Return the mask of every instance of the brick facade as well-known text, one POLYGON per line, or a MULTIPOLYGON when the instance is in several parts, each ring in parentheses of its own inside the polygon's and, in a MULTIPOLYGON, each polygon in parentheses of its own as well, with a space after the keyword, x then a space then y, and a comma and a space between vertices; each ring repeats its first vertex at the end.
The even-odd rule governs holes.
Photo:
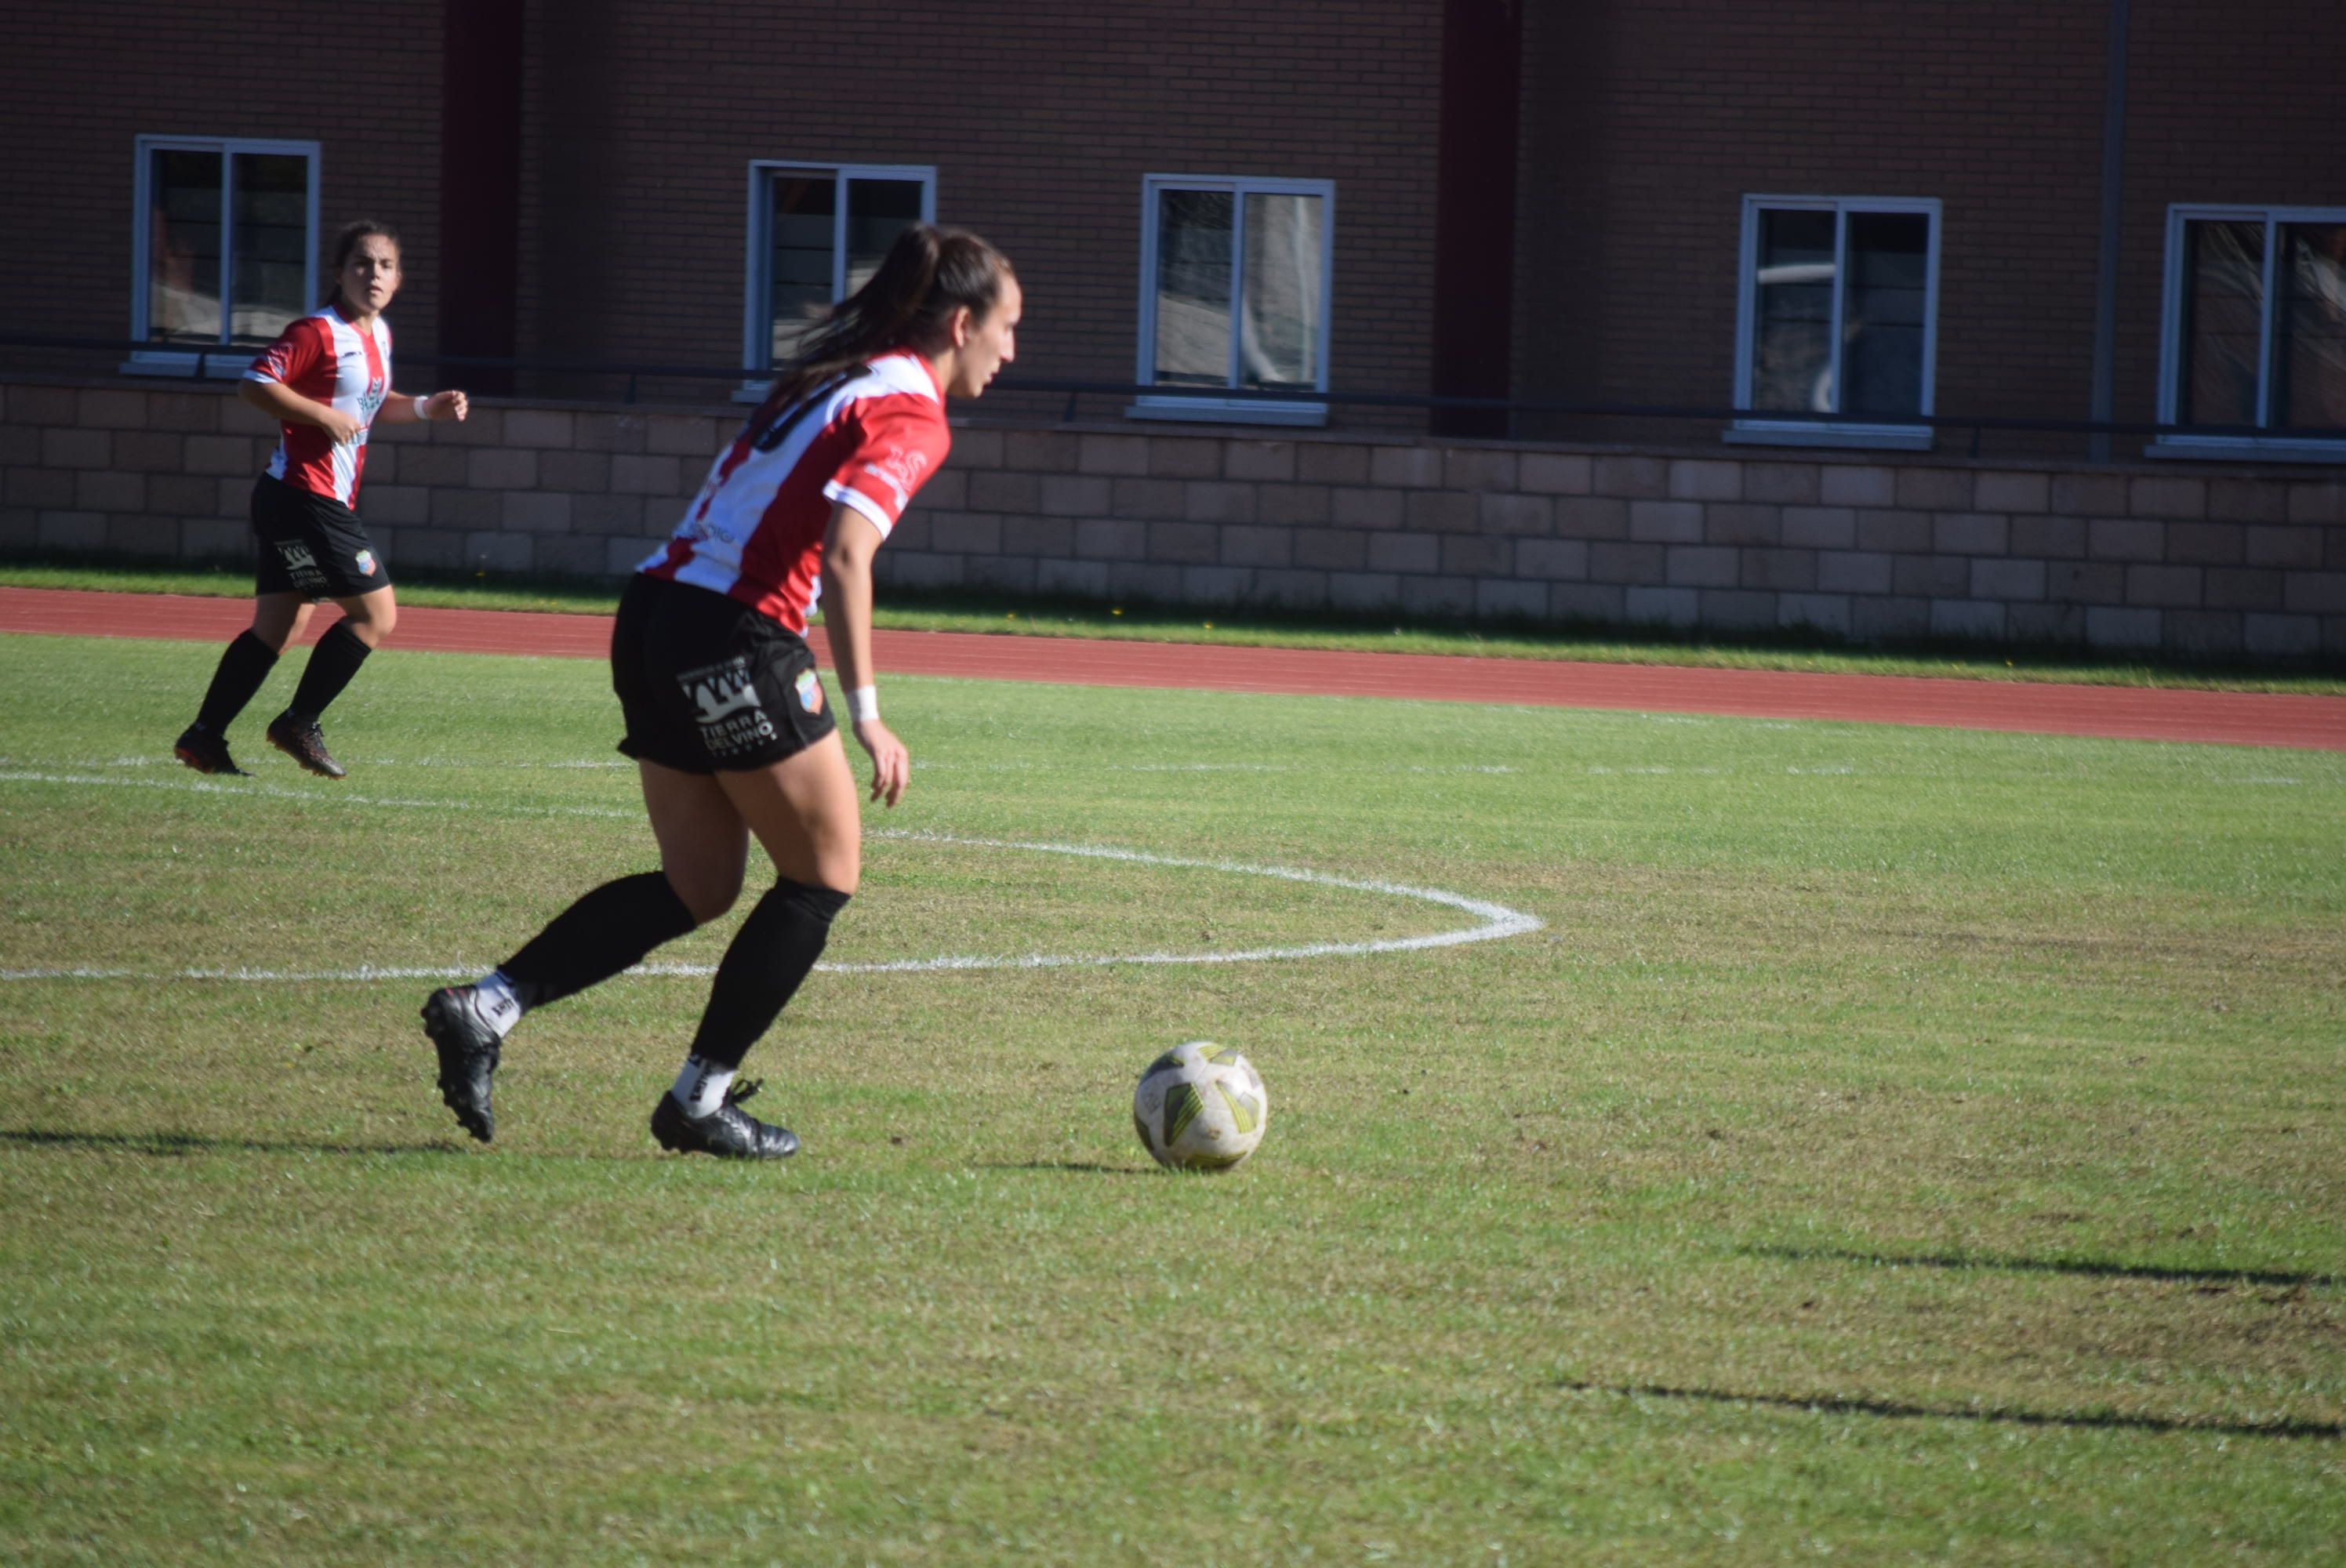
POLYGON ((813 0, 786 7, 708 0, 630 7, 612 0, 534 0, 525 83, 522 341, 539 355, 731 364, 741 351, 746 170, 752 158, 934 165, 939 219, 978 228, 1015 259, 1029 301, 1017 370, 1034 375, 1129 382, 1134 372, 1143 174, 1156 172, 1323 178, 1337 186, 1331 384, 1423 388, 1428 375, 1441 6, 1407 0, 1277 9, 1225 0, 1051 1, 989 8, 933 3, 873 7, 858 0, 813 0))
MULTIPOLYGON (((1226 0, 1040 0, 1006 7, 819 0, 781 7, 728 0, 671 0, 654 7, 594 0, 515 0, 523 6, 515 354, 527 359, 721 366, 740 362, 751 160, 933 165, 939 220, 978 228, 1015 259, 1031 302, 1019 370, 1028 375, 1127 382, 1136 370, 1142 176, 1161 173, 1330 179, 1336 190, 1329 375, 1337 387, 1423 389, 1430 374, 1442 7, 1404 0, 1277 10, 1226 0)), ((411 356, 437 351, 444 64, 440 5, 386 5, 352 39, 288 0, 246 0, 194 9, 144 0, 83 11, 0 0, 0 26, 12 40, 0 81, 0 134, 20 151, 0 160, 11 242, 0 251, 0 330, 119 337, 129 331, 133 138, 142 134, 292 137, 321 142, 321 238, 363 211, 403 229, 411 280, 393 313, 411 356)), ((665 389, 705 398, 707 381, 665 389)))
MULTIPOLYGON (((1719 406, 1732 401, 1741 202, 1744 195, 1931 198, 1943 203, 1936 407, 1941 413, 2080 420, 2089 417, 2104 117, 2107 7, 1999 0, 1830 1, 1759 7, 1721 0, 1598 5, 1529 0, 1526 22, 1515 395, 1719 406)), ((2172 203, 2260 203, 2346 207, 2346 143, 2335 127, 2346 12, 2330 0, 2281 0, 2247 9, 2208 0, 2132 6, 2113 418, 2155 419, 2167 210, 2172 203)), ((2041 437, 1990 436, 1990 451, 2046 444, 2041 437)))
MULTIPOLYGON (((1660 626, 1726 635, 1806 626, 1861 643, 1929 638, 2152 649, 2188 656, 2346 657, 2346 484, 2335 471, 1875 462, 1843 456, 1656 452, 1313 434, 1281 440, 1224 431, 960 426, 951 463, 924 490, 880 557, 882 583, 1217 606, 1254 605, 1467 620, 1660 626)), ((361 505, 392 567, 611 575, 627 571, 667 534, 739 412, 484 403, 465 424, 381 426, 361 505)), ((51 548, 198 560, 247 560, 246 499, 274 438, 266 422, 226 390, 124 388, 0 383, 0 549, 51 548)))
POLYGON ((233 5, 116 5, 84 6, 0 0, 0 331, 120 339, 131 332, 135 138, 146 135, 292 139, 319 143, 321 246, 351 217, 375 216, 401 229, 408 278, 394 311, 403 348, 429 352, 437 307, 439 149, 442 68, 439 6, 403 4, 371 13, 355 36, 318 7, 293 0, 238 0, 233 5))
MULTIPOLYGON (((1442 193, 1445 15, 1477 20, 1474 0, 1376 0, 1271 10, 1230 0, 1038 1, 990 10, 923 4, 501 0, 517 10, 518 146, 479 150, 518 164, 515 350, 527 358, 721 365, 740 352, 748 163, 760 158, 933 165, 940 216, 986 230, 1018 260, 1032 306, 1021 372, 1121 382, 1134 368, 1142 174, 1162 172, 1325 178, 1337 188, 1331 382, 1340 390, 1423 392, 1434 364, 1436 215, 1442 193)), ((1515 0, 1521 7, 1512 389, 1517 396, 1715 405, 1731 399, 1741 198, 1748 193, 1929 197, 1942 202, 1939 410, 2076 420, 2088 411, 2107 8, 2004 0, 1815 0, 1760 9, 1722 0, 1515 0)), ((435 350, 442 214, 443 7, 388 5, 354 41, 288 0, 244 0, 194 9, 148 0, 83 9, 0 0, 10 51, 0 73, 1 195, 12 233, 0 253, 0 328, 110 336, 129 322, 132 138, 147 131, 319 140, 324 228, 363 209, 403 229, 412 279, 397 313, 411 354, 435 350)), ((2154 414, 2167 206, 2178 201, 2346 206, 2346 144, 2331 124, 2346 13, 2329 0, 2277 0, 2250 13, 2211 0, 2133 7, 2116 377, 2119 418, 2154 414)), ((1716 427, 1576 426, 1592 439, 1712 442, 1716 427)), ((1423 424, 1421 415, 1339 409, 1338 425, 1423 424)), ((1451 229, 1472 221, 1470 170, 1454 170, 1451 229)))
MULTIPOLYGON (((129 325, 134 137, 148 133, 317 140, 323 229, 366 210, 403 229, 410 279, 393 312, 410 389, 472 379, 436 372, 443 216, 500 185, 443 183, 444 155, 512 159, 515 351, 533 359, 726 365, 740 356, 751 159, 933 165, 939 217, 985 230, 1016 260, 1029 300, 1016 374, 1122 382, 1134 373, 1143 174, 1284 176, 1335 184, 1331 385, 1338 391, 1423 392, 1439 355, 1488 351, 1470 310, 1435 311, 1437 210, 1472 222, 1460 149, 1503 145, 1507 116, 1459 113, 1474 69, 1513 46, 1475 0, 1376 0, 1272 10, 1229 0, 958 5, 497 0, 506 51, 451 59, 443 6, 383 6, 357 38, 290 0, 71 8, 2 0, 0 331, 115 337, 129 325), (462 65, 515 81, 516 117, 444 114, 462 65), (506 127, 505 148, 444 148, 449 124, 506 127), (1484 41, 1443 76, 1457 21, 1484 41)), ((1862 640, 1933 635, 2264 655, 2342 649, 2337 466, 2259 469, 2199 463, 2082 466, 2083 437, 1994 435, 1903 456, 1725 446, 1718 423, 1517 421, 1525 443, 1420 439, 1420 412, 1337 407, 1330 431, 1291 438, 1119 420, 1121 401, 1013 393, 994 395, 884 560, 894 581, 1039 592, 1729 630, 1808 625, 1862 640)), ((1760 9, 1717 0, 1487 0, 1521 5, 1511 384, 1515 396, 1721 405, 1732 401, 1741 202, 1746 194, 1920 197, 1941 202, 1938 411, 2074 421, 2088 412, 2107 10, 1998 0, 1818 0, 1760 9)), ((2119 419, 2154 416, 2168 205, 2178 202, 2346 207, 2346 143, 2331 127, 2346 11, 2326 0, 2134 6, 2116 372, 2119 419)), ((460 430, 381 432, 367 506, 395 562, 597 575, 624 568, 659 534, 737 413, 709 382, 646 380, 658 410, 581 404, 576 379, 530 382, 460 430)), ((268 436, 225 389, 103 376, 112 364, 3 350, 10 381, 0 433, 0 547, 66 546, 194 559, 240 554, 244 495, 268 436)), ((1452 233, 1449 275, 1478 257, 1452 233)))

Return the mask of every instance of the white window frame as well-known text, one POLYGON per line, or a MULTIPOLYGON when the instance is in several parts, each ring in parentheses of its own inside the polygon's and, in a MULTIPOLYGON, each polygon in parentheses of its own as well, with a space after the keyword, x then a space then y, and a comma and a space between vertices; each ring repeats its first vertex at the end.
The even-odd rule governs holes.
MULTIPOLYGON (((846 295, 848 185, 853 179, 882 179, 921 183, 921 222, 935 223, 936 171, 934 166, 839 163, 822 160, 751 159, 748 165, 745 239, 746 252, 742 363, 746 370, 762 365, 771 351, 770 178, 778 172, 806 174, 832 173, 834 183, 834 223, 831 245, 831 302, 837 304, 846 295)), ((736 402, 757 402, 764 398, 769 382, 765 372, 754 372, 733 395, 736 402)))
MULTIPOLYGON (((1739 302, 1732 407, 1739 411, 1751 409, 1750 384, 1756 334, 1758 230, 1761 212, 1785 209, 1834 212, 1836 285, 1832 296, 1832 373, 1836 400, 1841 394, 1841 314, 1848 270, 1847 239, 1850 214, 1882 212, 1926 217, 1929 225, 1919 414, 1926 418, 1935 413, 1935 365, 1942 234, 1942 204, 1938 199, 1864 197, 1844 198, 1749 194, 1743 197, 1739 262, 1739 302)), ((1738 418, 1723 435, 1727 442, 1749 444, 1841 446, 1927 451, 1933 443, 1933 427, 1897 420, 1790 421, 1755 411, 1738 418)))
MULTIPOLYGON (((2276 229, 2294 223, 2346 223, 2346 209, 2259 205, 2171 204, 2168 212, 2157 407, 2157 423, 2173 426, 2178 419, 2182 362, 2187 224, 2195 221, 2262 219, 2266 233, 2255 424, 2261 428, 2270 421, 2275 308, 2276 229)), ((2336 463, 2346 457, 2346 438, 2196 435, 2181 430, 2160 433, 2144 451, 2149 457, 2218 459, 2254 458, 2336 463)))
POLYGON ((149 332, 151 180, 152 152, 166 150, 218 152, 222 159, 221 199, 221 264, 222 335, 218 351, 184 348, 137 348, 118 369, 122 373, 188 376, 198 372, 210 379, 238 379, 258 351, 229 346, 226 314, 233 296, 234 242, 233 238, 234 158, 240 153, 304 157, 308 170, 306 223, 308 231, 303 290, 305 301, 318 299, 321 151, 317 141, 144 134, 135 137, 134 219, 132 226, 132 303, 129 337, 143 345, 149 332))
MULTIPOLYGON (((1332 180, 1202 175, 1145 174, 1142 180, 1138 321, 1135 383, 1144 388, 1154 384, 1155 368, 1158 195, 1167 190, 1228 192, 1235 198, 1231 241, 1232 328, 1227 382, 1233 391, 1238 387, 1238 307, 1245 284, 1243 261, 1245 197, 1251 195, 1302 195, 1319 198, 1322 204, 1321 287, 1317 325, 1320 351, 1314 390, 1324 394, 1328 389, 1331 314, 1333 238, 1336 225, 1335 185, 1332 180)), ((1124 412, 1133 419, 1290 425, 1324 425, 1329 405, 1311 398, 1219 398, 1204 395, 1161 395, 1143 392, 1124 412)))

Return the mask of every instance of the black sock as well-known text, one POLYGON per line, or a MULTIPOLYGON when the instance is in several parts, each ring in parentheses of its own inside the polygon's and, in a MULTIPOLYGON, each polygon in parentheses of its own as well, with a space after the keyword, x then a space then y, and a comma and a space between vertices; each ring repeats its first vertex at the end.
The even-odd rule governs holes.
POLYGON ((222 653, 197 717, 197 724, 218 734, 223 732, 262 686, 280 656, 248 628, 230 643, 222 653))
POLYGON ((515 997, 527 1010, 579 992, 628 968, 658 946, 688 932, 698 923, 662 872, 648 871, 605 883, 577 900, 500 967, 513 984, 515 997))
POLYGON ((287 711, 298 718, 314 722, 354 677, 372 649, 352 629, 348 619, 340 620, 321 636, 311 652, 287 711))
POLYGON ((849 901, 850 894, 783 879, 762 897, 730 943, 714 979, 711 994, 690 1053, 723 1067, 738 1068, 750 1045, 768 1029, 814 964, 825 946, 831 921, 849 901))

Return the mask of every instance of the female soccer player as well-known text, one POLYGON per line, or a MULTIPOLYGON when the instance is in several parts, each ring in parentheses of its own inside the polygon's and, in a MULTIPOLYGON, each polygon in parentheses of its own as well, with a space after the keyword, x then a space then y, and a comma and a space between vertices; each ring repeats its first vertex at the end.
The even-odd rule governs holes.
POLYGON ((872 798, 893 807, 908 782, 908 752, 879 718, 871 653, 872 560, 908 503, 949 450, 944 399, 977 397, 1014 353, 1022 293, 1006 259, 974 234, 921 225, 902 234, 867 285, 834 309, 711 469, 668 543, 644 562, 623 596, 615 625, 611 667, 626 730, 618 749, 635 759, 662 867, 607 883, 581 898, 481 982, 436 991, 423 1008, 444 1102, 475 1139, 494 1136, 491 1090, 503 1037, 525 1012, 593 985, 731 907, 742 888, 749 837, 757 837, 777 875, 729 945, 681 1072, 650 1118, 661 1147, 736 1158, 780 1159, 799 1146, 790 1129, 756 1121, 739 1108, 758 1085, 734 1081, 742 1060, 811 971, 861 875, 857 788, 803 635, 818 594, 854 736, 872 759, 872 798))
POLYGON ((268 725, 265 738, 312 773, 337 779, 347 772, 325 748, 318 718, 393 629, 397 612, 390 578, 354 510, 371 423, 467 418, 467 394, 453 389, 409 398, 392 390, 391 331, 381 316, 402 282, 398 236, 388 225, 362 219, 342 229, 335 254, 336 291, 327 305, 294 321, 250 365, 240 390, 245 401, 280 422, 280 443, 253 492, 250 520, 257 538, 255 606, 252 626, 227 646, 196 718, 174 744, 178 759, 201 773, 242 774, 226 746, 226 728, 260 689, 282 651, 304 628, 315 600, 332 596, 344 614, 315 646, 288 708, 268 725))

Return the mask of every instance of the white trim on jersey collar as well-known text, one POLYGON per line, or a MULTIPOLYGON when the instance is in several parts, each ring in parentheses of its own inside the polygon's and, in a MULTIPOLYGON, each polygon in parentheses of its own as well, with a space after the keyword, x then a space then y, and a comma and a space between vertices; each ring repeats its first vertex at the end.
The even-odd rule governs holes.
MULTIPOLYGON (((885 382, 891 390, 918 393, 942 405, 944 401, 942 388, 932 367, 913 350, 901 349, 875 358, 867 366, 873 376, 885 382)), ((861 383, 862 377, 850 384, 851 388, 861 383)), ((872 395, 867 392, 856 395, 872 395)))

